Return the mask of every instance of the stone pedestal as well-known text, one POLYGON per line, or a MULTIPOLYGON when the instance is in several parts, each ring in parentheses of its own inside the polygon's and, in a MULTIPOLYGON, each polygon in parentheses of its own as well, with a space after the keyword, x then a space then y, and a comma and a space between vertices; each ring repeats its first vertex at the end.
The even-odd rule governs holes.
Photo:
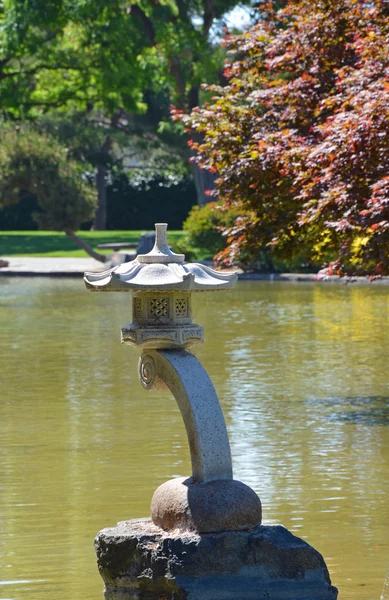
POLYGON ((106 528, 99 533, 95 541, 99 570, 105 584, 105 600, 308 600, 337 600, 337 589, 331 585, 328 571, 323 558, 313 547, 293 535, 282 526, 257 526, 248 531, 231 531, 203 534, 173 531, 167 532, 157 527, 148 519, 138 519, 119 523, 116 527, 106 528))

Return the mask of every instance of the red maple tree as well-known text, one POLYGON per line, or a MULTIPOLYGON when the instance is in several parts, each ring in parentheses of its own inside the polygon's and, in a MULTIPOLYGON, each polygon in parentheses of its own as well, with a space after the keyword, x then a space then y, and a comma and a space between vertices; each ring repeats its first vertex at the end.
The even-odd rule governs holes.
POLYGON ((234 59, 225 67, 228 83, 225 87, 205 86, 212 94, 212 101, 188 115, 175 111, 174 117, 183 121, 188 131, 201 133, 203 142, 191 145, 197 152, 194 159, 201 167, 218 173, 216 194, 228 204, 243 204, 246 216, 237 219, 235 226, 227 231, 228 247, 218 258, 224 265, 254 260, 262 248, 271 248, 275 255, 290 256, 306 246, 313 258, 333 257, 323 270, 323 274, 365 274, 374 277, 389 273, 389 0, 290 0, 285 9, 275 13, 271 3, 266 4, 267 13, 261 23, 242 35, 225 39, 234 59))

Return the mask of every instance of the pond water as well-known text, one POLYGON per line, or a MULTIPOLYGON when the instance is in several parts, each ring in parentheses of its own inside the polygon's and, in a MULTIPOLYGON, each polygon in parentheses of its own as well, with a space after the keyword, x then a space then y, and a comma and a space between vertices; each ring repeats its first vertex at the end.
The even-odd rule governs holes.
MULTIPOLYGON (((194 350, 212 377, 222 404, 231 441, 235 477, 252 486, 263 500, 264 523, 281 523, 314 545, 324 555, 341 600, 379 600, 389 563, 389 290, 386 286, 255 282, 241 282, 233 292, 198 294, 194 299, 195 321, 205 326, 206 343, 194 350)), ((93 539, 98 530, 122 520, 148 515, 151 496, 158 485, 169 478, 191 474, 185 430, 177 406, 167 391, 144 391, 137 379, 138 350, 120 344, 120 327, 130 322, 130 294, 89 294, 79 280, 0 278, 0 349, 1 353, 0 456, 0 599, 5 600, 103 600, 103 587, 95 563, 93 539)))

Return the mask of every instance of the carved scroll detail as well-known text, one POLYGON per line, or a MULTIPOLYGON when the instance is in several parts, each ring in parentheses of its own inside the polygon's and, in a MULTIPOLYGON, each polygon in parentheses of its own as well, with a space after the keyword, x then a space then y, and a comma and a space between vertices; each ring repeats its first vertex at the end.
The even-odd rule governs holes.
POLYGON ((148 390, 152 388, 156 381, 157 373, 156 365, 154 360, 152 356, 148 355, 142 355, 139 361, 138 371, 139 375, 140 381, 143 387, 148 390))

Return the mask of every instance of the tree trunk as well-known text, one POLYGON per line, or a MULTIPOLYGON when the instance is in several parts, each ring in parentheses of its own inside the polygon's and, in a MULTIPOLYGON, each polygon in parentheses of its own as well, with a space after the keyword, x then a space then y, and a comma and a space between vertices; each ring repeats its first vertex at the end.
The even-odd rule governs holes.
POLYGON ((83 250, 93 258, 104 264, 107 260, 107 256, 95 251, 92 247, 73 232, 65 230, 66 235, 81 249, 83 250))
POLYGON ((93 226, 93 230, 106 230, 107 222, 107 199, 106 182, 107 170, 105 166, 100 164, 96 166, 95 181, 97 190, 98 198, 98 203, 94 221, 93 226))
MULTIPOLYGON (((96 167, 95 180, 98 196, 98 204, 92 229, 97 230, 106 230, 107 222, 107 194, 106 187, 107 173, 108 171, 107 166, 110 160, 110 153, 112 149, 113 141, 109 134, 107 135, 99 150, 100 160, 96 167)), ((111 118, 111 127, 115 128, 120 117, 120 111, 116 111, 111 118)))
POLYGON ((212 196, 206 194, 206 190, 210 192, 215 189, 215 180, 217 177, 217 173, 216 175, 206 170, 199 168, 197 164, 192 163, 191 167, 197 194, 197 201, 199 205, 203 205, 214 200, 212 196))
MULTIPOLYGON (((197 194, 197 201, 199 205, 203 205, 210 202, 215 199, 210 195, 206 194, 206 192, 212 192, 215 188, 215 181, 219 175, 206 170, 202 169, 195 163, 191 163, 191 168, 193 176, 197 194)), ((200 143, 204 140, 201 135, 194 132, 190 137, 196 142, 200 143)))

